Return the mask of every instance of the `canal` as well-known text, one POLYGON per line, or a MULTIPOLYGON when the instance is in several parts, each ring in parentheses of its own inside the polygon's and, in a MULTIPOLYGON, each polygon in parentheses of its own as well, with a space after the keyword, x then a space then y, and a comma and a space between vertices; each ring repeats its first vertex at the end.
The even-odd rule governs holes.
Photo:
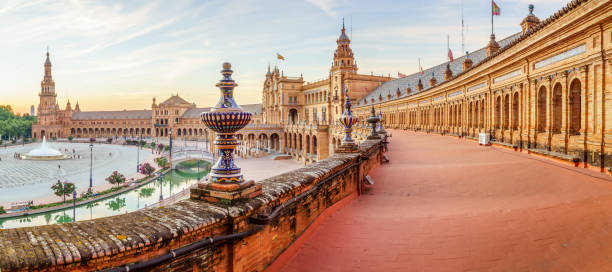
MULTIPOLYGON (((198 181, 198 174, 197 161, 185 161, 176 166, 176 170, 173 170, 164 175, 162 180, 157 179, 136 189, 90 203, 77 206, 75 210, 76 220, 78 221, 87 220, 132 212, 156 203, 160 200, 160 195, 164 198, 169 197, 186 189, 198 181)), ((0 219, 0 229, 36 226, 51 224, 60 224, 73 222, 73 208, 71 207, 66 209, 32 215, 26 215, 14 218, 0 219)), ((199 176, 201 180, 207 175, 210 169, 210 162, 206 161, 200 161, 200 167, 199 176)))

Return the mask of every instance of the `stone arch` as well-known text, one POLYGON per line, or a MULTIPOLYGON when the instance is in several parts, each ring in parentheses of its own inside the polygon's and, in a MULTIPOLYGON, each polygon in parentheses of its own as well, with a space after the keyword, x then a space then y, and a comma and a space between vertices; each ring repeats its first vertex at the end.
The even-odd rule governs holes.
POLYGON ((538 89, 536 108, 537 108, 536 113, 536 119, 537 131, 540 132, 544 132, 546 128, 547 116, 546 111, 547 95, 546 93, 547 91, 545 86, 541 86, 539 90, 538 89))
POLYGON ((569 126, 570 134, 573 135, 579 134, 581 129, 582 105, 581 99, 582 93, 581 86, 581 82, 578 78, 571 80, 569 91, 569 126))
POLYGON ((554 84, 552 95, 552 123, 551 130, 552 128, 552 133, 557 134, 561 133, 562 121, 562 108, 563 103, 562 92, 562 87, 561 83, 554 84))
POLYGON ((510 123, 510 115, 509 117, 510 111, 510 96, 511 95, 508 94, 504 95, 503 108, 503 128, 505 129, 509 129, 510 123))
POLYGON ((519 112, 519 94, 520 93, 516 92, 513 94, 512 105, 512 129, 514 130, 518 130, 519 112))
POLYGON ((497 129, 501 128, 501 96, 497 96, 495 99, 495 128, 497 129))

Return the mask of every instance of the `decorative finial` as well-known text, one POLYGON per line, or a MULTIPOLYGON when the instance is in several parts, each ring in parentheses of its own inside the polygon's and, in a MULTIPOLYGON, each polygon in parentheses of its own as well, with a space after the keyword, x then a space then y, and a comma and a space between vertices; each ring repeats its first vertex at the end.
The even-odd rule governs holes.
POLYGON ((530 15, 533 14, 534 6, 533 4, 529 4, 528 9, 529 9, 529 13, 530 15))
POLYGON ((198 184, 198 188, 191 188, 191 199, 204 199, 216 202, 220 201, 231 204, 239 198, 250 198, 261 194, 261 185, 255 185, 253 181, 246 181, 241 173, 241 169, 234 163, 233 152, 238 145, 235 133, 246 126, 251 121, 252 113, 243 111, 237 104, 233 97, 233 89, 237 85, 231 77, 232 73, 231 64, 226 62, 222 66, 223 70, 220 73, 224 76, 216 85, 221 91, 221 98, 215 107, 210 111, 201 113, 201 119, 205 126, 217 133, 214 144, 219 153, 219 157, 216 163, 212 167, 209 176, 210 183, 206 184, 198 184), (211 197, 214 193, 215 197, 211 197))
POLYGON ((468 51, 464 52, 466 53, 466 58, 469 58, 469 52, 468 51))
POLYGON ((353 115, 351 109, 351 105, 348 93, 348 89, 346 85, 344 91, 346 99, 345 100, 344 110, 343 114, 339 117, 339 121, 344 127, 345 137, 341 141, 341 146, 338 151, 347 153, 354 152, 358 150, 357 146, 352 138, 352 126, 358 121, 353 115))
POLYGON ((49 57, 49 47, 47 44, 47 49, 46 56, 49 57))
POLYGON ((342 19, 342 29, 344 32, 345 29, 344 16, 342 19))

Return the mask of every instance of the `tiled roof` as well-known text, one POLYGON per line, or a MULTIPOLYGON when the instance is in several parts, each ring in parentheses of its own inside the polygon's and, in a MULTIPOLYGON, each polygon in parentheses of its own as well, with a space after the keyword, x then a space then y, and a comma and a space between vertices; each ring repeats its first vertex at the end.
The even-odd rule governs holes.
MULTIPOLYGON (((452 62, 445 62, 433 67, 424 70, 423 74, 418 73, 410 74, 405 77, 385 82, 371 92, 359 101, 359 106, 364 106, 364 98, 368 105, 372 104, 370 99, 374 98, 375 102, 373 103, 379 103, 379 96, 382 96, 383 102, 388 101, 387 95, 391 94, 391 100, 406 96, 406 89, 411 88, 411 95, 426 91, 431 88, 429 82, 432 77, 432 72, 437 82, 436 86, 445 81, 444 74, 447 64, 450 64, 450 68, 453 74, 456 75, 462 72, 462 65, 466 57, 465 55, 456 59, 452 62), (417 88, 418 81, 420 78, 424 88, 419 92, 417 88), (398 87, 401 94, 400 97, 397 96, 398 87)), ((486 48, 482 48, 473 52, 469 53, 469 57, 472 61, 474 65, 483 61, 486 57, 486 48)), ((519 37, 521 33, 519 32, 499 41, 500 48, 504 47, 519 37)))
POLYGON ((168 106, 190 105, 192 104, 177 95, 172 95, 171 97, 164 101, 159 104, 159 105, 168 106))
POLYGON ((182 116, 184 118, 200 118, 201 114, 201 113, 210 111, 211 108, 209 107, 205 108, 191 108, 186 111, 182 116))
POLYGON ((240 105, 241 108, 245 111, 253 113, 254 115, 258 115, 262 113, 262 104, 247 104, 245 105, 240 105))
POLYGON ((74 112, 72 116, 72 120, 91 120, 114 119, 152 119, 152 110, 124 110, 122 111, 82 111, 74 112))

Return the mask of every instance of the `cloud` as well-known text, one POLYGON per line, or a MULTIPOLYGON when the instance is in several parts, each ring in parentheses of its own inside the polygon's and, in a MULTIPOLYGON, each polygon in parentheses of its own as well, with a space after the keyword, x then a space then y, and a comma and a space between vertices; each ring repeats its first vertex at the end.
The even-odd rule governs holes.
POLYGON ((341 6, 347 2, 348 1, 342 0, 306 0, 306 2, 311 4, 318 8, 331 17, 337 17, 339 12, 335 11, 341 6))

